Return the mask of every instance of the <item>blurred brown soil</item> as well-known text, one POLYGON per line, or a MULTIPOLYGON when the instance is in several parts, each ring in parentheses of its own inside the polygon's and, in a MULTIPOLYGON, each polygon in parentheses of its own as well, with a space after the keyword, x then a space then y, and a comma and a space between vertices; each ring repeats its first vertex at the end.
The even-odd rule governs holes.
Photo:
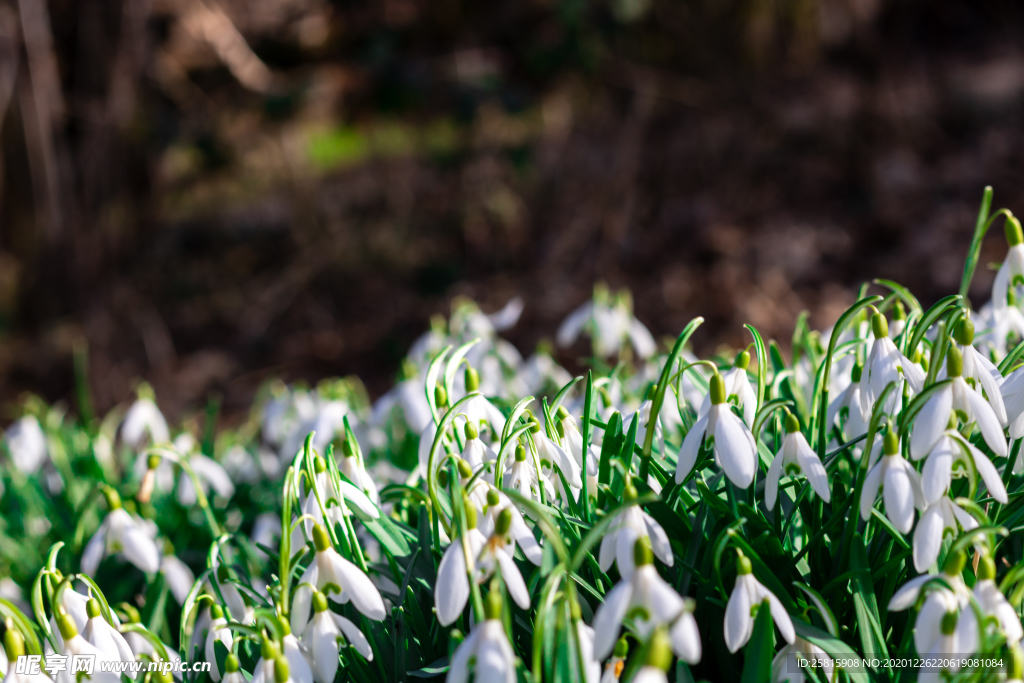
MULTIPOLYGON (((751 323, 786 347, 797 315, 807 309, 815 326, 829 325, 869 277, 887 277, 909 286, 926 305, 957 289, 983 186, 994 185, 997 205, 1024 212, 1024 69, 1022 9, 1010 2, 844 0, 768 3, 773 13, 762 17, 750 3, 686 4, 657 0, 635 24, 614 21, 632 4, 596 5, 566 19, 571 2, 498 3, 472 12, 453 2, 326 3, 307 0, 215 4, 123 1, 88 10, 56 1, 49 6, 61 109, 48 120, 54 165, 49 171, 31 116, 42 78, 14 7, 0 6, 0 55, 7 36, 21 60, 3 129, 0 211, 0 403, 11 405, 24 390, 72 400, 72 348, 87 339, 91 392, 100 411, 128 399, 137 377, 151 381, 172 416, 200 409, 212 391, 222 395, 227 413, 244 411, 260 381, 358 374, 375 396, 387 389, 410 342, 457 296, 469 296, 491 311, 516 294, 526 299, 525 314, 508 336, 525 355, 602 281, 632 290, 637 315, 658 336, 674 335, 696 314, 708 319, 695 341, 700 351, 743 342, 742 323, 751 323), (85 51, 110 33, 102 55, 85 51)), ((982 265, 1002 259, 1005 245, 995 229, 983 250, 982 265)), ((982 267, 970 296, 984 303, 992 275, 982 267)), ((570 366, 585 351, 582 345, 561 355, 570 366)))

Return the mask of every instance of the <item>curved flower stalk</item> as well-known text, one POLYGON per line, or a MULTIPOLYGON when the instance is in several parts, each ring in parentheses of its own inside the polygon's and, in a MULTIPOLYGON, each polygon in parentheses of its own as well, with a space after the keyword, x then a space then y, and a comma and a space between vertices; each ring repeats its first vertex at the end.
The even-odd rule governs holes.
MULTIPOLYGON (((749 351, 742 351, 737 356, 733 367, 722 374, 727 399, 734 397, 742 413, 744 423, 752 429, 757 407, 757 398, 756 393, 748 378, 747 373, 751 358, 749 351)), ((704 398, 698 412, 698 419, 706 415, 712 406, 710 391, 704 398)))
POLYGON ((314 617, 303 636, 302 643, 306 652, 308 652, 314 680, 318 683, 333 683, 338 669, 340 642, 345 639, 366 661, 372 661, 373 653, 370 644, 359 628, 348 619, 329 610, 326 596, 317 590, 313 596, 314 617))
MULTIPOLYGON (((914 393, 918 393, 922 390, 926 375, 923 369, 900 352, 889 337, 888 323, 885 316, 872 307, 871 325, 874 337, 860 381, 861 414, 871 415, 876 400, 890 382, 896 382, 898 388, 904 378, 914 393)), ((885 412, 892 412, 898 392, 894 392, 887 401, 885 412)))
POLYGON ((767 473, 765 489, 765 503, 769 510, 774 510, 778 495, 779 481, 783 473, 790 476, 801 474, 806 476, 811 487, 826 503, 830 502, 831 496, 826 471, 818 456, 811 448, 799 428, 799 420, 792 413, 787 413, 785 424, 786 435, 781 448, 774 458, 767 473))
POLYGON ((4 435, 4 441, 13 463, 23 474, 34 474, 41 468, 48 456, 48 452, 45 434, 37 418, 32 415, 25 415, 8 427, 4 435))
POLYGON ((34 673, 18 672, 18 660, 27 654, 24 638, 14 625, 13 620, 7 619, 3 641, 6 659, 5 675, 3 679, 5 683, 50 683, 51 680, 42 669, 34 673))
POLYGON ((682 483, 693 469, 702 445, 708 437, 712 439, 715 460, 733 484, 740 488, 746 488, 751 485, 756 471, 757 449, 753 436, 743 421, 733 413, 727 399, 725 384, 722 376, 716 373, 709 382, 710 388, 711 405, 706 415, 698 420, 687 434, 681 447, 675 477, 676 483, 682 483))
MULTIPOLYGON (((487 537, 477 529, 477 518, 475 509, 468 504, 465 508, 468 534, 467 542, 474 559, 473 570, 473 580, 479 585, 485 583, 498 568, 511 596, 518 606, 526 611, 530 605, 529 592, 513 557, 515 546, 509 537, 514 512, 511 506, 502 509, 493 525, 493 532, 487 537)), ((462 612, 470 595, 469 572, 461 542, 455 541, 447 549, 438 568, 438 576, 435 588, 435 605, 439 622, 443 625, 451 624, 462 612)))
POLYGON ((81 561, 82 574, 94 576, 102 560, 108 555, 118 553, 145 573, 150 574, 157 572, 160 567, 160 555, 155 542, 139 521, 132 517, 122 506, 120 497, 114 489, 106 487, 104 492, 109 512, 84 549, 81 561))
POLYGON ((316 553, 313 560, 303 575, 295 592, 291 608, 291 630, 295 633, 303 633, 308 622, 314 588, 324 592, 331 601, 342 604, 351 601, 357 610, 370 619, 378 621, 385 619, 386 613, 380 593, 367 576, 356 566, 342 557, 333 547, 326 529, 320 524, 314 524, 312 533, 316 553))
POLYGON ((509 642, 501 620, 503 602, 500 594, 493 590, 488 594, 485 604, 485 621, 474 625, 470 634, 458 647, 454 652, 446 679, 446 683, 469 683, 471 670, 476 681, 516 683, 515 654, 509 642))
POLYGON ((947 430, 952 410, 964 417, 964 423, 976 422, 986 443, 996 455, 1007 456, 1008 450, 1001 422, 990 404, 976 391, 969 386, 963 377, 963 356, 955 346, 950 346, 947 357, 947 373, 951 382, 934 393, 928 400, 916 420, 910 443, 912 457, 919 458, 931 450, 947 430))
MULTIPOLYGON (((313 458, 314 470, 313 487, 307 491, 300 507, 302 513, 312 518, 304 520, 304 525, 307 535, 312 533, 314 524, 325 524, 324 510, 329 524, 343 524, 344 518, 349 513, 347 503, 351 505, 357 516, 367 519, 378 519, 380 514, 379 510, 365 493, 346 481, 336 479, 328 474, 326 461, 320 456, 313 458)), ((296 528, 292 536, 292 554, 298 553, 305 545, 300 529, 296 528)))
MULTIPOLYGON (((634 551, 637 541, 641 538, 646 538, 655 556, 669 567, 673 566, 674 558, 667 534, 658 522, 638 505, 632 504, 624 508, 611 523, 601 542, 599 554, 599 565, 602 571, 607 572, 615 562, 621 577, 628 578, 634 570, 634 551)), ((639 496, 635 487, 630 481, 624 489, 624 501, 636 501, 639 496)))
POLYGON ((166 420, 155 403, 152 390, 147 384, 141 384, 137 390, 137 399, 126 413, 120 428, 122 442, 131 449, 138 451, 148 442, 154 445, 169 442, 171 438, 166 420))
POLYGON ((634 544, 634 570, 630 576, 621 580, 607 595, 595 614, 593 625, 595 632, 594 653, 597 658, 602 660, 611 654, 618 639, 623 620, 627 615, 633 618, 637 634, 645 638, 654 629, 660 626, 668 627, 672 650, 682 659, 692 664, 698 662, 701 656, 701 645, 698 628, 692 613, 695 604, 684 599, 660 577, 653 564, 653 553, 646 537, 641 537, 634 544))
POLYGON ((557 345, 564 347, 571 346, 585 329, 590 334, 595 355, 602 358, 618 354, 627 339, 640 359, 650 358, 656 352, 656 344, 648 329, 633 316, 631 298, 625 290, 613 299, 605 286, 595 286, 593 298, 575 310, 563 321, 556 334, 557 345))
POLYGON ((900 454, 899 438, 891 422, 883 440, 884 455, 872 466, 865 479, 860 500, 860 512, 863 519, 868 520, 880 487, 882 489, 887 519, 902 533, 909 533, 913 526, 914 508, 925 508, 919 474, 900 454))
MULTIPOLYGON (((859 365, 854 365, 851 374, 851 382, 836 398, 829 406, 826 421, 826 428, 831 428, 839 420, 845 436, 848 440, 854 439, 867 433, 869 428, 870 412, 864 412, 862 408, 860 386, 863 368, 859 365)), ((857 452, 861 451, 862 447, 856 447, 857 452)))
POLYGON ((787 643, 793 644, 796 637, 794 627, 788 613, 778 598, 754 577, 750 560, 739 552, 737 559, 737 574, 735 584, 726 608, 724 628, 724 638, 729 651, 735 653, 748 642, 753 633, 754 625, 753 611, 755 607, 766 602, 770 609, 772 618, 787 643))

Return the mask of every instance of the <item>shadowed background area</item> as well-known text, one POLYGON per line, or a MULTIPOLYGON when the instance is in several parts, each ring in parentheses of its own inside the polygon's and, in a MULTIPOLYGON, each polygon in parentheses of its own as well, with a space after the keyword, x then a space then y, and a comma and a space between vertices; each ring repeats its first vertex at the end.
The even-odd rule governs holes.
MULTIPOLYGON (((0 0, 0 404, 10 405, 25 390, 73 400, 75 348, 99 411, 129 398, 137 378, 147 378, 171 417, 199 408, 213 392, 229 413, 244 410, 260 382, 275 375, 291 380, 358 373, 375 397, 389 386, 409 345, 456 296, 470 296, 491 312, 518 294, 527 303, 522 319, 506 336, 526 354, 590 294, 595 281, 632 289, 637 316, 658 336, 676 334, 695 314, 707 317, 697 349, 742 342, 743 322, 786 344, 797 314, 808 309, 814 326, 828 326, 869 277, 887 277, 909 286, 926 305, 957 289, 983 185, 995 186, 995 206, 1024 211, 1024 42, 1024 7, 1008 0, 501 0, 486 2, 405 0, 0 0)), ((976 306, 987 300, 992 275, 985 266, 1006 253, 998 227, 986 242, 972 295, 976 306)), ((559 357, 568 364, 585 352, 584 342, 559 357)))

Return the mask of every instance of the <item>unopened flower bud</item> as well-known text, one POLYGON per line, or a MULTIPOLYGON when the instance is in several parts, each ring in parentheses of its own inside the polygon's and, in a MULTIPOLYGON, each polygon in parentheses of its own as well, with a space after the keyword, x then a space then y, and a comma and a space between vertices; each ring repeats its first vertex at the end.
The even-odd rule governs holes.
POLYGON ((480 383, 479 375, 476 369, 470 366, 466 368, 464 376, 465 382, 465 387, 467 394, 478 390, 480 383))
POLYGON ((634 547, 634 563, 636 567, 653 564, 653 553, 650 544, 650 539, 646 536, 642 536, 636 539, 634 547))
POLYGON ((500 501, 500 497, 498 491, 493 488, 488 490, 486 499, 487 501, 487 505, 492 507, 498 505, 500 501))
POLYGON ((516 446, 514 453, 515 460, 518 462, 524 462, 526 459, 526 451, 525 447, 521 444, 516 446))
POLYGON ((464 430, 465 438, 468 440, 472 440, 478 438, 479 433, 477 428, 471 421, 467 421, 465 425, 464 430))
POLYGON ((734 367, 746 370, 749 367, 751 359, 750 353, 746 350, 744 350, 737 355, 734 362, 734 367))
POLYGON ((958 323, 955 336, 958 343, 964 346, 968 346, 973 343, 975 334, 975 326, 972 320, 965 315, 958 323))
POLYGON ((950 345, 947 355, 947 373, 950 378, 953 378, 962 376, 963 370, 963 356, 959 349, 956 346, 950 345))
POLYGON ((25 655, 26 650, 25 645, 24 638, 20 632, 15 626, 13 619, 7 618, 5 621, 4 648, 9 662, 14 662, 20 657, 25 655))
POLYGON ((879 339, 888 337, 889 333, 888 323, 884 315, 876 311, 872 316, 871 321, 872 331, 876 339, 879 339))
POLYGON ((712 404, 717 405, 725 403, 727 398, 724 380, 720 374, 716 371, 709 381, 710 393, 712 404))
POLYGON ((325 527, 321 524, 318 523, 313 526, 312 534, 315 548, 317 552, 322 552, 331 547, 331 540, 325 527))
POLYGON ((468 462, 463 459, 459 458, 457 461, 457 469, 461 478, 468 478, 472 476, 473 472, 471 467, 468 462))
POLYGON ((508 532, 511 526, 512 520, 512 512, 510 508, 506 507, 499 514, 495 524, 495 530, 498 536, 505 536, 508 532))
POLYGON ((1006 239, 1008 246, 1013 247, 1024 243, 1024 234, 1017 218, 1011 215, 1006 218, 1004 225, 1006 239))
POLYGON ((901 300, 897 299, 895 302, 893 312, 893 320, 906 320, 907 318, 905 308, 901 300))
POLYGON ((447 393, 443 386, 439 385, 435 387, 435 404, 439 407, 443 407, 447 405, 447 393))

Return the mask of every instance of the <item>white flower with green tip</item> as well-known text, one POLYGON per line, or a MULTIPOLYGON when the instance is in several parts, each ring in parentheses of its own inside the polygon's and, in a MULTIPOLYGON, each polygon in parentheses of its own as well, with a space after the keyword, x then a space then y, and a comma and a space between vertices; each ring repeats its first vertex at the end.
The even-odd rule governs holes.
POLYGON ((687 434, 680 449, 675 477, 676 483, 682 483, 693 469, 702 446, 707 438, 713 438, 714 459, 735 486, 746 489, 753 481, 757 464, 757 449, 753 436, 745 423, 732 412, 732 406, 728 403, 724 379, 716 372, 709 381, 711 405, 707 413, 697 421, 687 434))
POLYGON ((730 652, 735 653, 748 642, 753 633, 754 625, 754 608, 766 603, 770 610, 772 618, 787 643, 793 644, 796 636, 792 620, 780 600, 756 579, 749 559, 740 553, 737 558, 737 573, 735 583, 726 608, 724 626, 724 635, 725 643, 730 652))
POLYGON ((788 413, 785 422, 786 435, 780 449, 769 466, 765 487, 765 504, 769 510, 774 510, 778 495, 779 480, 783 474, 790 476, 804 475, 813 489, 826 503, 830 502, 831 493, 829 486, 827 473, 817 454, 810 446, 799 428, 799 421, 795 415, 788 413))

